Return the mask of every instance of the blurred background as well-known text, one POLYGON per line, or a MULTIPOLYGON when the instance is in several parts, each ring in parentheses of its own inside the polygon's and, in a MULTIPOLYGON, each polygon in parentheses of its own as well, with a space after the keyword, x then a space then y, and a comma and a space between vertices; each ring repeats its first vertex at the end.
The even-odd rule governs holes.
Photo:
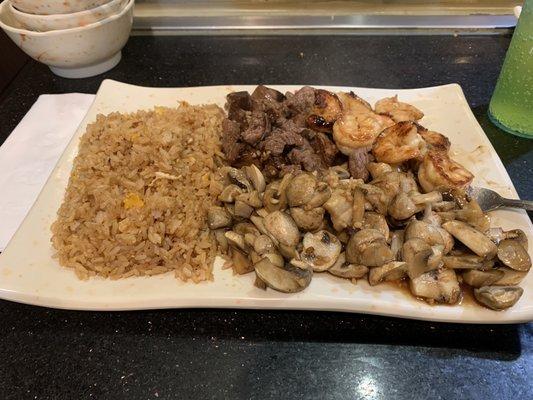
MULTIPOLYGON (((514 8, 523 2, 516 0, 321 0, 136 0, 132 35, 217 34, 322 34, 326 33, 355 34, 458 34, 481 34, 507 33, 516 25, 516 18, 513 14, 514 8)), ((0 53, 7 55, 0 65, 0 91, 7 85, 28 58, 0 31, 0 53)))
POLYGON ((331 12, 333 9, 337 12, 351 13, 356 12, 387 13, 407 14, 412 13, 427 14, 436 12, 449 14, 475 12, 480 10, 493 13, 504 13, 521 2, 510 0, 343 0, 236 0, 232 1, 228 0, 137 0, 138 5, 142 5, 143 10, 156 9, 177 10, 186 7, 189 11, 196 9, 207 10, 214 13, 220 13, 236 11, 247 12, 263 11, 267 12, 282 13, 286 11, 310 14, 315 13, 331 12))
POLYGON ((171 30, 176 28, 205 29, 226 29, 247 27, 249 29, 268 29, 321 28, 348 29, 356 27, 367 28, 422 28, 426 27, 443 28, 455 27, 477 29, 483 28, 508 27, 512 22, 511 17, 515 6, 520 5, 522 1, 510 0, 355 0, 350 1, 346 0, 233 0, 137 0, 134 29, 143 30, 171 30))

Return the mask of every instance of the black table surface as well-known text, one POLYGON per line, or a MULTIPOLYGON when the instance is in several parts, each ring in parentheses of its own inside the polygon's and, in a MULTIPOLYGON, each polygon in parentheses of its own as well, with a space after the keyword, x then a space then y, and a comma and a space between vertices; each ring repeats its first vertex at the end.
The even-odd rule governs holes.
MULTIPOLYGON (((97 313, 54 310, 0 301, 0 399, 333 399, 438 398, 533 399, 533 324, 509 325, 467 325, 423 322, 364 315, 323 312, 220 310, 203 309, 97 313)), ((415 88, 456 82, 462 86, 470 105, 501 158, 521 196, 533 198, 533 141, 513 137, 492 126, 486 117, 486 111, 510 38, 505 36, 296 36, 132 37, 123 51, 123 59, 115 69, 101 76, 79 80, 57 78, 43 65, 30 61, 0 97, 0 144, 4 141, 41 93, 95 92, 105 77, 144 86, 188 86, 230 84, 311 84, 395 88, 415 88)))

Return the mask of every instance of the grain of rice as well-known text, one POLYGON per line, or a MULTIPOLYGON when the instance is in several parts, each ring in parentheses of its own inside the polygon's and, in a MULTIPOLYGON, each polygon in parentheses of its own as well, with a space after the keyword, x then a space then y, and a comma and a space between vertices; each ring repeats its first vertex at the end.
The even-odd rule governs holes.
POLYGON ((206 223, 207 212, 224 186, 216 172, 222 161, 219 135, 224 114, 216 105, 197 106, 181 103, 178 108, 157 107, 153 110, 127 114, 113 113, 106 116, 99 115, 94 123, 89 125, 81 140, 64 199, 52 228, 52 243, 61 265, 73 269, 81 280, 96 275, 116 279, 132 276, 153 275, 173 271, 176 277, 197 282, 212 278, 212 266, 217 250, 216 242, 206 223))

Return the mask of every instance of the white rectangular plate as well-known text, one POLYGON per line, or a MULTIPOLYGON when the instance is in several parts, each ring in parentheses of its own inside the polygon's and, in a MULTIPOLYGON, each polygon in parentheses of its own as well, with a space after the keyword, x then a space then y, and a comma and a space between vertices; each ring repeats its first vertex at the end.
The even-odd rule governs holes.
MULTIPOLYGON (((367 313, 426 320, 468 323, 513 323, 533 320, 533 272, 523 281, 524 295, 514 307, 504 312, 495 312, 473 304, 465 304, 454 306, 430 306, 389 285, 372 287, 361 280, 355 285, 348 281, 325 274, 315 274, 310 286, 302 292, 295 294, 284 294, 271 290, 263 291, 253 286, 254 275, 233 276, 231 270, 222 270, 220 262, 215 263, 214 281, 197 284, 180 282, 170 274, 151 277, 131 278, 115 281, 96 278, 86 281, 78 280, 72 271, 61 267, 52 257, 53 251, 50 244, 50 227, 61 203, 81 135, 99 113, 128 112, 160 106, 176 106, 180 99, 193 104, 216 103, 223 107, 226 94, 232 91, 253 90, 255 86, 228 86, 185 88, 144 88, 107 80, 102 84, 91 108, 68 146, 28 215, 0 258, 0 298, 42 306, 70 309, 93 310, 122 310, 195 307, 224 308, 325 310, 367 313)), ((398 94, 400 99, 416 106, 426 113, 421 124, 446 135, 452 140, 452 156, 475 174, 475 184, 495 189, 503 195, 517 198, 517 194, 505 169, 493 148, 471 112, 460 86, 453 84, 438 87, 406 90, 330 87, 323 88, 333 91, 353 91, 372 103, 380 98, 398 94)), ((532 254, 533 233, 531 223, 526 213, 522 211, 501 210, 492 213, 492 225, 506 229, 519 228, 527 233, 532 254)), ((297 89, 302 86, 272 86, 283 92, 297 89)))

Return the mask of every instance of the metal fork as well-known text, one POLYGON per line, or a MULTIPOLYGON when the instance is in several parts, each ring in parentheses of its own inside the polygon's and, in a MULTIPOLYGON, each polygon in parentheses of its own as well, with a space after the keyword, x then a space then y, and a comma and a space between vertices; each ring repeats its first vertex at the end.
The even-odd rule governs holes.
POLYGON ((481 208, 485 212, 504 207, 518 208, 533 211, 533 201, 510 199, 504 198, 494 191, 489 189, 476 187, 470 187, 467 192, 469 196, 477 201, 481 208))

